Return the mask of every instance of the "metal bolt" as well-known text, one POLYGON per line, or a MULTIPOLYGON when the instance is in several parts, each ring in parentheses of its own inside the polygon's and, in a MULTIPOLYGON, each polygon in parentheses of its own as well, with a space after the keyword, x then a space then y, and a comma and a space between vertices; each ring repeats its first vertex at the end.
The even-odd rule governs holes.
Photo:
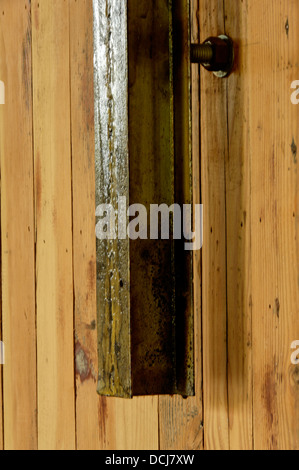
POLYGON ((214 54, 213 53, 213 48, 211 45, 207 44, 195 45, 197 44, 192 44, 191 47, 191 61, 194 63, 202 63, 200 64, 207 63, 211 63, 214 54))
POLYGON ((191 62, 200 64, 209 71, 213 72, 217 77, 222 78, 227 77, 232 71, 234 64, 234 48, 233 41, 228 37, 222 34, 221 36, 208 38, 204 43, 199 45, 193 44, 191 46, 191 62))

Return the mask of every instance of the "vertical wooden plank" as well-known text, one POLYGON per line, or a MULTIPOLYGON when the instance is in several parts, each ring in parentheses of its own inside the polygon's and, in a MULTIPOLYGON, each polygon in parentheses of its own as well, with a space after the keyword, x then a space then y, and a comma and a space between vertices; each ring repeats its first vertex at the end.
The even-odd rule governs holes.
POLYGON ((226 166, 226 213, 227 235, 227 304, 228 326, 228 377, 230 448, 234 450, 251 450, 253 445, 252 428, 252 370, 251 311, 251 166, 251 153, 249 143, 249 83, 250 69, 248 63, 247 15, 249 1, 239 2, 232 0, 225 0, 226 34, 233 38, 235 46, 236 64, 234 72, 227 80, 228 90, 228 126, 229 142, 226 166))
POLYGON ((248 38, 250 86, 250 144, 252 159, 252 299, 254 394, 254 440, 256 449, 299 449, 299 395, 298 366, 291 365, 290 354, 290 345, 299 335, 298 307, 299 303, 298 281, 299 277, 299 205, 298 193, 299 185, 297 148, 299 140, 299 120, 298 107, 291 103, 291 83, 299 77, 298 51, 299 5, 297 0, 278 0, 270 9, 267 1, 252 0, 248 5, 248 38))
MULTIPOLYGON (((202 449, 203 445, 202 406, 202 359, 201 336, 201 252, 197 250, 194 254, 194 325, 195 335, 194 339, 195 355, 195 397, 190 397, 185 400, 179 396, 170 397, 166 396, 159 398, 159 413, 160 445, 160 450, 197 450, 202 449)), ((192 142, 193 166, 193 190, 194 204, 200 204, 200 130, 199 87, 199 68, 195 64, 192 68, 192 133, 193 137, 192 142)), ((192 42, 195 43, 199 41, 198 8, 198 0, 192 0, 191 5, 192 33, 192 42)))
POLYGON ((77 449, 131 450, 158 449, 158 401, 156 397, 138 398, 131 400, 98 397, 96 392, 97 366, 97 334, 95 328, 96 303, 95 298, 95 221, 94 141, 93 102, 93 76, 92 9, 91 0, 77 1, 71 0, 70 6, 71 30, 71 74, 72 132, 73 202, 74 284, 75 295, 76 343, 75 352, 76 356, 77 388, 76 413, 77 425, 77 449))
POLYGON ((158 421, 158 397, 137 397, 130 400, 120 398, 100 397, 99 406, 100 440, 100 449, 105 450, 159 450, 158 421))
POLYGON ((116 398, 108 398, 102 403, 107 404, 106 408, 106 434, 104 438, 103 447, 110 450, 159 450, 158 425, 158 397, 137 397, 132 400, 128 400, 116 398))
MULTIPOLYGON (((226 279, 226 240, 225 163, 228 151, 227 140, 227 104, 226 99, 227 81, 218 79, 212 74, 202 69, 201 74, 201 94, 202 104, 201 127, 202 193, 202 200, 204 208, 204 240, 202 252, 202 287, 203 369, 204 426, 204 439, 205 449, 210 450, 215 449, 220 450, 229 449, 227 382, 227 352, 226 279)), ((218 0, 200 0, 200 20, 201 42, 211 35, 216 36, 224 33, 224 16, 223 3, 218 0)))
POLYGON ((32 4, 33 32, 33 92, 34 114, 34 137, 36 212, 36 273, 37 289, 36 296, 37 318, 38 390, 38 443, 40 449, 73 449, 75 444, 74 362, 73 317, 72 223, 71 176, 70 109, 69 44, 69 1, 54 0, 50 2, 34 0, 32 4))
POLYGON ((1 219, 2 257, 2 289, 3 339, 6 349, 6 363, 3 367, 4 411, 4 441, 5 449, 28 450, 37 448, 36 409, 36 342, 35 319, 35 283, 34 218, 33 165, 32 132, 32 89, 31 66, 31 15, 30 0, 1 1, 1 10, 0 75, 6 86, 6 104, 1 108, 1 219))
POLYGON ((75 328, 76 400, 76 412, 77 446, 78 450, 92 450, 101 449, 100 434, 104 430, 99 428, 105 417, 103 413, 102 399, 96 394, 97 382, 97 340, 96 317, 96 254, 95 231, 95 191, 94 132, 94 100, 93 77, 93 17, 92 0, 70 0, 70 37, 71 93, 72 160, 73 196, 73 240, 74 274, 75 328))

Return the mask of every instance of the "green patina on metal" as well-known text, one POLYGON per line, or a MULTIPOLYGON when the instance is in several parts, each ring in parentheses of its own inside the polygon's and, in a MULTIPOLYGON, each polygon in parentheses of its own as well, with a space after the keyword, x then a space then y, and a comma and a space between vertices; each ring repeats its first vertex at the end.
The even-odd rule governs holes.
MULTIPOLYGON (((183 0, 94 0, 96 159, 96 184, 97 204, 109 203, 117 208, 119 196, 125 196, 128 204, 143 204, 150 214, 150 204, 192 204, 191 115, 190 18, 189 1, 183 0)), ((192 254, 184 250, 184 240, 149 240, 97 240, 99 371, 98 391, 101 395, 127 397, 138 395, 171 394, 194 395, 192 268, 192 254)))
MULTIPOLYGON (((129 164, 128 145, 128 70, 127 47, 127 8, 126 1, 112 0, 94 0, 94 47, 95 111, 95 133, 96 145, 95 149, 96 179, 96 206, 107 204, 117 207, 119 196, 125 196, 129 202, 129 177, 128 168, 129 164)), ((132 397, 131 376, 130 329, 130 293, 129 240, 97 240, 97 290, 99 367, 98 392, 102 395, 128 397, 132 397)))

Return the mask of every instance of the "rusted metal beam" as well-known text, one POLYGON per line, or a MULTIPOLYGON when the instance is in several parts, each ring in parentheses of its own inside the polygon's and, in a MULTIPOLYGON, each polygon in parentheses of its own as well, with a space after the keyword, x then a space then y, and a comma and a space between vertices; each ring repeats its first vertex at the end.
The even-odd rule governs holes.
MULTIPOLYGON (((191 122, 190 23, 189 0, 151 0, 94 0, 96 160, 96 183, 97 205, 110 204, 117 209, 121 196, 126 198, 126 209, 133 204, 142 204, 150 215, 151 205, 192 204, 191 122)), ((194 395, 193 340, 192 254, 184 250, 184 240, 149 240, 150 220, 148 216, 147 239, 97 240, 99 366, 99 394, 111 396, 130 397, 134 395, 170 394, 194 395)), ((114 224, 117 232, 119 216, 114 224)))
MULTIPOLYGON (((129 202, 129 178, 128 131, 128 65, 127 42, 127 2, 123 0, 93 0, 94 14, 95 124, 96 206, 107 204, 117 207, 119 197, 124 196, 129 202)), ((97 240, 97 290, 99 370, 98 392, 104 395, 132 397, 131 377, 130 326, 130 255, 128 238, 123 240, 97 240)), ((116 221, 116 230, 119 222, 116 221)))
MULTIPOLYGON (((175 158, 174 162, 175 184, 175 201, 181 206, 188 205, 192 208, 193 196, 192 182, 193 178, 192 167, 192 125, 191 120, 192 116, 191 83, 191 37, 190 0, 173 0, 172 10, 173 22, 173 84, 174 106, 174 148, 175 158)), ((192 252, 184 250, 184 240, 176 240, 175 245, 175 287, 176 349, 176 392, 181 394, 190 396, 194 394, 194 325, 193 302, 193 261, 192 252)))

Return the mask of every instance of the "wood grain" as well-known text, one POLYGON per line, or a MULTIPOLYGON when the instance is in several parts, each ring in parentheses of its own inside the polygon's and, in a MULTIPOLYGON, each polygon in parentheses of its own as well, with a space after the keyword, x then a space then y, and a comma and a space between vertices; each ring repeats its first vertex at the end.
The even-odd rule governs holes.
POLYGON ((33 33, 33 77, 34 133, 36 235, 36 283, 38 378, 37 386, 38 394, 38 444, 40 449, 65 449, 72 450, 75 446, 75 415, 73 313, 72 222, 70 115, 69 28, 69 1, 54 0, 50 2, 33 0, 32 5, 33 33))
POLYGON ((33 175, 32 122, 31 32, 30 0, 19 0, 13 1, 1 0, 1 8, 0 75, 6 86, 6 104, 1 106, 1 225, 2 251, 2 291, 3 339, 6 349, 6 363, 3 368, 4 418, 5 425, 4 436, 5 449, 35 449, 37 445, 36 410, 36 342, 35 319, 35 277, 33 175))
POLYGON ((104 419, 101 398, 96 394, 98 365, 97 356, 96 301, 96 254, 95 231, 95 176, 94 153, 95 144, 94 135, 94 103, 93 80, 93 29, 92 2, 88 0, 70 0, 70 56, 71 90, 72 166, 73 208, 73 244, 74 278, 75 326, 75 359, 76 381, 76 414, 77 450, 95 450, 101 448, 100 435, 104 430, 100 428, 104 419))
POLYGON ((253 445, 252 424, 252 364, 251 311, 252 306, 251 293, 251 155, 249 141, 250 130, 249 121, 250 104, 249 87, 250 68, 248 63, 247 16, 249 1, 239 2, 232 0, 225 0, 225 33, 234 39, 235 46, 236 66, 234 73, 227 79, 228 93, 227 98, 228 112, 228 150, 226 162, 226 190, 227 278, 228 356, 229 429, 230 433, 230 448, 234 450, 251 450, 253 445))
POLYGON ((6 84, 6 104, 0 107, 2 333, 6 348, 6 363, 0 371, 0 449, 100 449, 110 450, 239 449, 299 449, 299 368, 291 363, 291 343, 299 338, 299 194, 298 159, 299 125, 298 107, 291 104, 291 83, 299 78, 298 50, 299 0, 277 0, 269 7, 267 0, 193 0, 193 42, 198 41, 198 17, 202 41, 209 36, 226 32, 235 40, 238 66, 230 79, 221 81, 201 68, 201 106, 198 100, 198 68, 193 66, 193 136, 201 136, 201 143, 193 138, 194 202, 204 203, 204 243, 202 252, 194 255, 196 375, 196 397, 185 400, 179 397, 142 397, 131 400, 99 398, 96 393, 97 359, 95 271, 94 125, 93 121, 92 0, 0 0, 0 78, 6 84))
POLYGON ((95 328, 96 310, 95 287, 95 200, 94 160, 93 79, 92 59, 93 55, 92 32, 92 0, 77 2, 72 0, 70 4, 71 72, 72 144, 73 202, 74 286, 76 333, 76 409, 77 449, 132 450, 158 449, 158 399, 151 397, 128 400, 99 397, 96 392, 97 364, 97 336, 95 328))
POLYGON ((101 404, 103 412, 103 418, 105 425, 102 436, 102 448, 109 450, 159 450, 158 417, 158 397, 138 397, 130 400, 115 398, 103 398, 101 404))
MULTIPOLYGON (((194 271, 193 275, 194 281, 194 325, 195 335, 194 339, 195 355, 195 397, 191 397, 187 399, 178 396, 170 397, 159 397, 159 412, 160 450, 199 450, 203 448, 202 382, 201 317, 201 252, 194 252, 193 264, 194 262, 194 271)), ((200 204, 200 113, 199 90, 199 69, 195 64, 192 68, 192 128, 193 176, 193 192, 194 204, 200 204)), ((193 0, 191 4, 192 34, 192 42, 196 43, 199 39, 198 10, 198 0, 193 0)))
MULTIPOLYGON (((226 270, 226 205, 225 200, 226 190, 225 163, 228 154, 227 133, 227 81, 218 79, 207 71, 201 70, 201 146, 202 198, 204 209, 204 238, 202 253, 202 311, 203 345, 203 386, 204 408, 204 445, 207 450, 224 450, 229 448, 227 380, 227 323, 226 270)), ((224 16, 223 3, 216 0, 200 0, 200 20, 201 42, 211 35, 216 36, 224 33, 224 16)))
POLYGON ((299 397, 298 366, 293 366, 290 361, 290 345, 299 335, 298 309, 299 301, 299 264, 298 225, 299 217, 297 145, 299 141, 299 121, 298 108, 290 103, 291 83, 299 77, 298 50, 299 4, 296 0, 279 0, 269 9, 267 2, 252 0, 248 5, 248 67, 250 79, 250 133, 252 204, 252 295, 254 434, 255 449, 298 449, 299 443, 299 397))

